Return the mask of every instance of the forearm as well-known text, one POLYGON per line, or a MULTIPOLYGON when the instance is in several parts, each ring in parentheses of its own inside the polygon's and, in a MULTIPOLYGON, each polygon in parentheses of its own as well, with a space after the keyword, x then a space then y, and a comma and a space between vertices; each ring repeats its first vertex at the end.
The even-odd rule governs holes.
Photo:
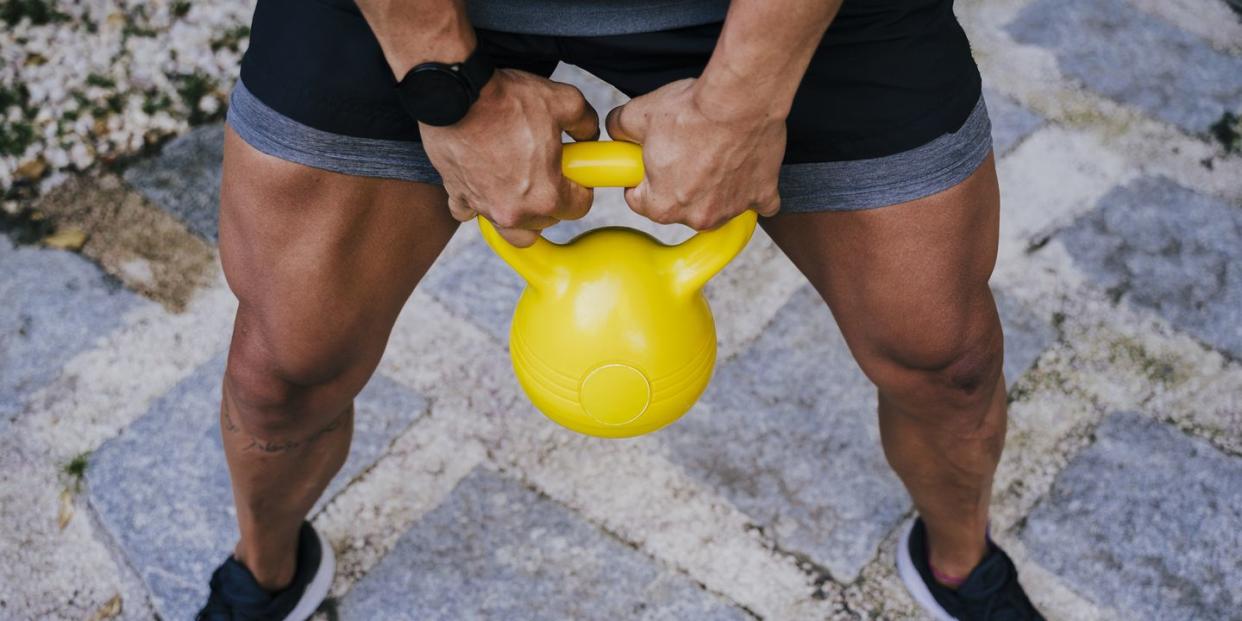
POLYGON ((787 117, 798 86, 825 31, 841 6, 842 0, 732 0, 723 29, 714 52, 696 87, 696 102, 707 114, 730 116, 739 114, 787 117))
POLYGON ((428 61, 453 62, 465 60, 476 46, 476 37, 467 17, 464 0, 357 0, 357 4, 378 40, 395 77, 399 80, 415 65, 428 61))

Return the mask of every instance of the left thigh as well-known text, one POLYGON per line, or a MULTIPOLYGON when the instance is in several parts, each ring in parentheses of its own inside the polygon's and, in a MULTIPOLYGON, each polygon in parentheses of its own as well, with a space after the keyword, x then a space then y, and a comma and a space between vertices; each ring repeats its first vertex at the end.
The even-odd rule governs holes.
POLYGON ((972 383, 999 372, 1000 327, 988 281, 996 259, 999 221, 999 193, 991 154, 963 182, 931 196, 876 209, 784 214, 762 221, 767 232, 826 300, 861 368, 877 385, 896 389, 911 381, 911 371, 926 371, 950 382, 972 383))

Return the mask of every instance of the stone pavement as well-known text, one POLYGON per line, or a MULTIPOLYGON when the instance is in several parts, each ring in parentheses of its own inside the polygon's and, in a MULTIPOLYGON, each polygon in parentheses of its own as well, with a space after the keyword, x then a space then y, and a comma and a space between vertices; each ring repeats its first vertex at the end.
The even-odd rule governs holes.
MULTIPOLYGON (((406 306, 376 377, 360 397, 357 439, 348 463, 313 515, 336 549, 340 569, 324 619, 919 619, 894 575, 892 546, 912 507, 879 451, 873 390, 855 366, 825 306, 763 233, 709 288, 721 339, 718 374, 696 410, 668 430, 628 442, 583 438, 557 428, 532 410, 513 380, 504 345, 508 318, 521 283, 466 226, 406 306)), ((1003 197, 1001 252, 992 282, 1006 330, 1005 372, 1011 388, 1009 443, 996 482, 993 532, 1019 563, 1028 591, 1052 619, 1242 619, 1242 384, 1242 155, 1217 139, 1229 113, 1242 115, 1242 22, 1219 0, 960 0, 957 6, 987 83, 1003 197)), ((90 234, 80 253, 0 243, 0 332, 0 619, 189 617, 234 535, 231 504, 215 424, 218 382, 235 304, 218 270, 214 213, 222 128, 199 127, 121 174, 77 178, 44 196, 39 209, 90 234)), ((606 222, 640 226, 669 241, 686 232, 651 225, 626 212, 617 191, 601 191, 591 217, 551 232, 558 239, 606 222)), ((563 66, 559 76, 582 86, 602 111, 623 99, 592 77, 563 66)))

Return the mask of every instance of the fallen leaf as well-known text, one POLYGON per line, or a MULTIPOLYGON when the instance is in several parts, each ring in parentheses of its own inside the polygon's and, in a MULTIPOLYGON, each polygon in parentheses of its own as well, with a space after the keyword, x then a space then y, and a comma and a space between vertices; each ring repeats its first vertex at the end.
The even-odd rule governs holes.
POLYGON ((117 617, 123 612, 122 598, 120 594, 116 594, 99 608, 95 612, 89 619, 89 621, 103 621, 117 617))
POLYGON ((41 178, 47 169, 47 164, 40 156, 19 166, 14 172, 17 177, 33 181, 41 178))
POLYGON ((62 530, 66 527, 71 520, 74 514, 74 494, 68 489, 63 489, 59 498, 60 502, 58 520, 58 527, 62 530))
POLYGON ((43 244, 50 247, 64 250, 79 251, 85 243, 87 236, 85 232, 78 228, 74 227, 64 227, 56 230, 56 232, 42 240, 43 244))

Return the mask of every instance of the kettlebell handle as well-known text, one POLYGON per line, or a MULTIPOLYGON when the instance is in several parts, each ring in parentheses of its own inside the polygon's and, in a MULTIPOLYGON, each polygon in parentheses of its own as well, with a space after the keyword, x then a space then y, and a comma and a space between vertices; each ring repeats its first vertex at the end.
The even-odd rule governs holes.
POLYGON ((645 174, 641 148, 638 144, 619 141, 584 141, 563 144, 562 157, 562 174, 567 178, 583 186, 592 188, 605 187, 633 187, 638 185, 645 174))
MULTIPOLYGON (((747 210, 715 229, 700 232, 678 245, 663 248, 674 291, 688 295, 697 293, 709 279, 732 260, 747 244, 757 223, 757 214, 752 210, 747 210)), ((562 174, 585 187, 634 187, 640 183, 645 173, 641 147, 633 143, 618 141, 585 141, 564 144, 562 158, 562 174)), ((559 262, 557 255, 566 249, 539 236, 531 247, 518 248, 508 243, 487 219, 480 216, 478 220, 484 239, 495 252, 532 286, 538 286, 550 278, 559 262)))

